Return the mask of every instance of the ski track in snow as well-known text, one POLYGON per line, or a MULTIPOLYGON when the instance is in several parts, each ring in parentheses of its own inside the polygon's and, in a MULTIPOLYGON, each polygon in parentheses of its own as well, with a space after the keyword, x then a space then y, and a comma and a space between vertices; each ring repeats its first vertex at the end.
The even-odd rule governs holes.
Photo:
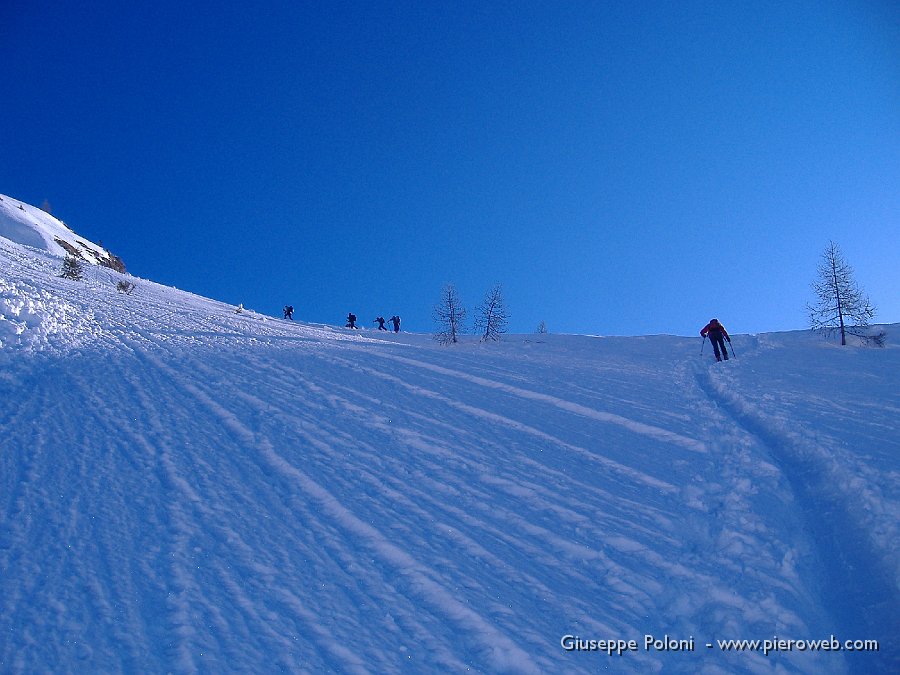
POLYGON ((0 277, 0 431, 7 440, 0 458, 0 670, 13 672, 288 670, 294 672, 591 672, 608 667, 638 672, 891 672, 898 661, 891 642, 897 623, 897 386, 866 379, 878 354, 895 359, 893 350, 854 352, 861 375, 851 397, 835 398, 785 368, 775 389, 764 385, 778 359, 796 362, 799 346, 746 337, 740 359, 723 367, 696 360, 695 341, 667 337, 602 339, 549 335, 545 341, 443 349, 424 339, 292 324, 143 282, 130 297, 115 292, 115 272, 93 269, 83 284, 57 279, 53 258, 3 244, 9 275, 0 277), (709 641, 720 638, 880 637, 885 651, 876 655, 828 653, 723 653, 700 646, 693 655, 640 652, 620 657, 562 651, 558 638, 568 633, 587 638, 640 639, 646 633, 709 641), (846 426, 866 447, 847 447, 846 426), (831 515, 826 525, 810 526, 820 510, 831 515), (855 585, 845 595, 828 587, 838 583, 855 585))
POLYGON ((706 452, 704 445, 698 441, 656 426, 645 424, 623 416, 604 411, 600 411, 575 403, 544 394, 524 389, 481 377, 471 375, 435 365, 400 357, 392 357, 395 361, 434 371, 439 374, 468 380, 478 385, 507 392, 525 399, 536 400, 587 417, 611 424, 619 425, 636 433, 646 435, 655 439, 676 444, 698 452, 706 452))
MULTIPOLYGON (((784 403, 743 385, 744 372, 732 372, 727 379, 715 378, 707 371, 698 378, 721 408, 749 434, 758 439, 787 478, 797 499, 807 531, 811 532, 823 584, 834 621, 844 634, 874 635, 889 644, 889 635, 900 626, 900 550, 897 533, 900 516, 898 473, 873 459, 874 453, 892 454, 900 450, 896 432, 899 420, 896 388, 888 387, 877 403, 867 403, 865 416, 860 414, 851 395, 855 384, 845 373, 841 379, 845 392, 826 397, 805 396, 805 401, 814 403, 821 419, 814 429, 795 426, 784 412, 784 403), (859 426, 855 431, 856 447, 848 448, 832 432, 844 426, 859 426), (887 428, 891 441, 876 433, 873 447, 865 447, 866 430, 887 428), (751 402, 751 397, 760 398, 760 403, 751 402)), ((900 654, 894 652, 875 661, 871 656, 859 659, 871 667, 900 671, 900 654)), ((864 375, 862 389, 873 386, 864 375)))

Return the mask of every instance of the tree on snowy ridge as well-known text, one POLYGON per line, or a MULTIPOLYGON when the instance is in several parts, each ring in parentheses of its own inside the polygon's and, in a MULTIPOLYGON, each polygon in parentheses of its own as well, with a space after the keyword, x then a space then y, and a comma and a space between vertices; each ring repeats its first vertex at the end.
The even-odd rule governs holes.
POLYGON ((499 341, 502 334, 506 332, 508 320, 508 313, 502 295, 502 289, 501 284, 497 283, 488 291, 479 307, 474 327, 476 333, 481 333, 481 341, 499 341))
POLYGON ((464 332, 464 324, 466 312, 452 283, 448 283, 443 288, 440 302, 434 307, 433 317, 438 326, 438 331, 432 336, 442 344, 450 344, 457 343, 459 335, 464 332))
POLYGON ((871 336, 866 333, 869 322, 875 315, 875 309, 870 303, 869 299, 855 281, 852 267, 845 261, 838 245, 832 241, 825 250, 817 267, 818 277, 813 283, 812 287, 818 299, 815 305, 807 305, 812 330, 822 330, 830 334, 836 331, 840 333, 842 345, 846 345, 846 336, 848 334, 883 345, 883 334, 871 336))

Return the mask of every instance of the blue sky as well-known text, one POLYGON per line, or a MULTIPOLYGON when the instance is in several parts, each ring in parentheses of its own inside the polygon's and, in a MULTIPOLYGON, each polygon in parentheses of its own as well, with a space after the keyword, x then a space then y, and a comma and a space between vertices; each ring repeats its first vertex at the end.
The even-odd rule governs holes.
POLYGON ((6 83, 1 109, 0 192, 37 205, 46 201, 74 230, 120 254, 133 274, 268 313, 293 303, 298 319, 337 324, 352 310, 364 323, 399 312, 409 330, 432 331, 431 310, 445 282, 454 282, 471 313, 494 282, 502 282, 514 332, 532 332, 542 319, 551 331, 602 334, 694 333, 715 315, 734 333, 803 328, 817 261, 830 238, 839 243, 886 323, 900 319, 900 11, 893 2, 345 2, 73 3, 11 0, 0 7, 0 58, 6 83))

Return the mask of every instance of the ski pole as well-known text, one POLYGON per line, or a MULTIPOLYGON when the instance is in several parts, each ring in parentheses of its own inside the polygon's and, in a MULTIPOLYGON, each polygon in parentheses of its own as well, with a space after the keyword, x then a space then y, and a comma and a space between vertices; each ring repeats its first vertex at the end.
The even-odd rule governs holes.
POLYGON ((729 338, 728 342, 728 346, 729 345, 732 357, 735 357, 736 359, 736 355, 731 341, 729 338))
POLYGON ((706 340, 706 336, 703 336, 702 340, 701 351, 700 353, 702 356, 705 345, 706 340))

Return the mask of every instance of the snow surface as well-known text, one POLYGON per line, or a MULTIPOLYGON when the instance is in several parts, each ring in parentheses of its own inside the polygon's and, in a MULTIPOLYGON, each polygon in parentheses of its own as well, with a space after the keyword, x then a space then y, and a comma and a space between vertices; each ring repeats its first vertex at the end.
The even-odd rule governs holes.
POLYGON ((897 531, 900 512, 900 328, 888 326, 888 348, 839 347, 810 332, 734 336, 735 360, 716 365, 698 337, 508 336, 501 344, 442 347, 425 335, 360 332, 271 318, 139 279, 131 296, 116 291, 117 272, 95 267, 81 283, 60 278, 58 257, 0 239, 0 672, 538 672, 813 673, 900 671, 900 556, 897 531), (730 652, 705 647, 719 639, 823 639, 879 639, 878 653, 818 651, 730 652), (642 648, 622 655, 564 650, 559 640, 567 633, 585 639, 636 640, 642 648), (643 650, 645 634, 697 641, 693 652, 643 650))
POLYGON ((110 253, 100 246, 77 235, 61 221, 43 210, 5 195, 0 195, 0 237, 27 246, 44 250, 55 256, 64 257, 68 251, 57 242, 64 241, 78 251, 83 259, 90 264, 100 264, 110 258, 110 253))

